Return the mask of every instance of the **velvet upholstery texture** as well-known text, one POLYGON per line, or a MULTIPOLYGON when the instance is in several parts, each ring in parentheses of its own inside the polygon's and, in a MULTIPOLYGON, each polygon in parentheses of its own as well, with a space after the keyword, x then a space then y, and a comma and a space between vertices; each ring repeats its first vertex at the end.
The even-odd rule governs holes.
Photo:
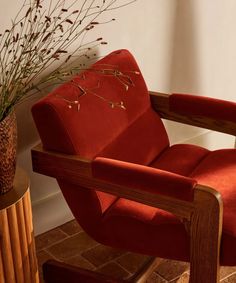
POLYGON ((193 201, 193 189, 197 182, 193 179, 189 178, 166 171, 132 163, 115 160, 114 159, 102 158, 101 157, 95 159, 92 164, 92 172, 94 177, 107 182, 127 187, 127 189, 131 189, 143 190, 155 194, 159 194, 187 201, 193 201))
MULTIPOLYGON (((127 50, 117 50, 96 63, 88 70, 74 78, 72 82, 64 84, 34 105, 32 111, 43 145, 46 149, 71 154, 76 154, 93 160, 93 171, 94 177, 134 189, 143 190, 177 198, 187 201, 192 201, 194 187, 196 182, 213 187, 222 194, 224 209, 223 230, 221 248, 221 265, 236 265, 236 227, 236 153, 235 149, 227 150, 210 151, 199 146, 182 144, 170 146, 166 132, 159 116, 152 110, 146 85, 135 59, 127 50), (103 69, 119 70, 118 76, 101 74, 103 69), (110 107, 114 104, 122 101, 127 110, 118 107, 110 107), (76 111, 78 104, 74 105, 72 101, 79 101, 80 110, 76 111), (128 91, 122 82, 124 79, 129 84, 128 91)), ((75 217, 86 232, 101 243, 130 251, 172 259, 189 261, 189 236, 180 220, 170 213, 162 210, 121 198, 105 193, 88 189, 65 181, 58 178, 58 182, 64 196, 75 217)), ((210 118, 235 121, 236 108, 234 104, 213 99, 183 95, 171 95, 170 102, 170 110, 190 115, 204 115, 210 118)))
POLYGON ((40 137, 45 148, 48 149, 73 154, 77 154, 89 158, 93 158, 101 152, 103 154, 113 145, 112 151, 125 158, 126 154, 131 154, 132 148, 127 148, 124 140, 128 138, 129 133, 125 133, 126 129, 132 128, 131 138, 134 140, 140 139, 140 141, 134 149, 133 155, 136 162, 139 158, 136 157, 136 149, 145 158, 144 162, 148 163, 154 159, 160 152, 168 146, 168 138, 163 125, 160 119, 151 108, 147 88, 139 68, 133 56, 127 50, 120 50, 112 53, 96 63, 88 70, 75 77, 72 81, 64 84, 55 90, 45 98, 33 106, 32 111, 40 137), (118 107, 112 108, 109 102, 119 103, 121 100, 128 111, 118 107), (103 74, 102 70, 114 70, 124 75, 111 75, 103 74), (71 105, 71 109, 68 101, 79 101, 81 110, 77 111, 77 105, 71 105), (150 122, 149 129, 145 129, 146 120, 150 122), (138 134, 141 126, 144 135, 138 134), (127 82, 128 88, 127 92, 123 81, 127 82), (119 137, 119 144, 114 147, 114 144, 119 137), (140 124, 138 131, 136 128, 136 122, 140 124), (81 88, 87 92, 84 96, 81 88), (119 147, 122 141, 124 147, 119 147), (124 135, 123 139, 120 135, 124 135))

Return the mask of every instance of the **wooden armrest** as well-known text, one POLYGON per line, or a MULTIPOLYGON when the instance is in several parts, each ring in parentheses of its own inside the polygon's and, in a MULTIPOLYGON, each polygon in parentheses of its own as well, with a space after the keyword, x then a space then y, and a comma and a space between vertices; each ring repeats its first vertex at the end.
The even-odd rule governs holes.
POLYGON ((127 188, 127 190, 132 190, 137 189, 142 191, 165 196, 173 198, 180 200, 192 202, 194 198, 194 192, 197 181, 191 178, 163 170, 143 165, 112 159, 101 157, 96 157, 92 162, 92 173, 94 178, 104 181, 108 183, 123 186, 127 188))
POLYGON ((205 116, 197 115, 187 115, 176 113, 172 111, 170 111, 169 106, 169 99, 170 95, 169 94, 154 92, 151 91, 149 92, 152 104, 153 109, 159 114, 161 118, 178 122, 190 125, 208 129, 236 136, 236 123, 235 123, 231 121, 221 120, 210 118, 205 116))

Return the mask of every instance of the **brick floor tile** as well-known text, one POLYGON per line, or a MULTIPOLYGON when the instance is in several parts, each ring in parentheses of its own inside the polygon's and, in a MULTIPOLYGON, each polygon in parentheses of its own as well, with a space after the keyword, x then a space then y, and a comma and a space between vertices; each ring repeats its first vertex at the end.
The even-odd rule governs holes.
POLYGON ((158 275, 159 274, 154 273, 148 278, 149 279, 145 282, 148 283, 169 283, 158 275))
POLYGON ((140 268, 149 257, 140 254, 132 253, 128 253, 122 256, 118 259, 117 260, 118 263, 128 271, 133 274, 134 273, 140 268))
POLYGON ((169 283, 189 283, 189 274, 190 273, 186 272, 184 273, 179 277, 173 280, 169 281, 169 283))
POLYGON ((65 233, 58 228, 56 228, 40 235, 35 238, 36 248, 37 250, 41 250, 46 248, 68 237, 65 233))
POLYGON ((64 262, 69 264, 77 266, 83 268, 90 270, 94 270, 95 269, 94 265, 93 265, 88 261, 80 255, 76 255, 78 256, 75 256, 65 260, 64 262))
POLYGON ((72 257, 77 255, 86 250, 98 244, 84 232, 80 233, 70 237, 59 243, 52 246, 47 249, 50 253, 58 259, 60 260, 64 260, 72 257))
POLYGON ((235 283, 236 281, 236 274, 234 274, 221 281, 221 283, 235 283))
POLYGON ((220 270, 220 279, 223 279, 230 276, 232 274, 236 272, 236 267, 234 267, 228 266, 230 267, 221 267, 220 270))
POLYGON ((106 275, 114 277, 114 278, 123 279, 129 276, 130 274, 119 265, 118 264, 114 262, 111 262, 97 269, 97 272, 99 272, 106 275))
POLYGON ((189 269, 189 264, 184 262, 171 260, 163 260, 163 261, 158 267, 156 271, 159 274, 168 281, 169 281, 173 280, 177 278, 189 269))
POLYGON ((76 220, 72 220, 72 221, 66 223, 60 226, 60 229, 68 235, 70 236, 80 232, 83 231, 79 224, 78 224, 76 220))
POLYGON ((106 246, 100 244, 100 245, 97 246, 88 250, 88 251, 83 252, 82 255, 84 257, 94 265, 97 267, 98 267, 120 256, 126 252, 119 250, 106 246))

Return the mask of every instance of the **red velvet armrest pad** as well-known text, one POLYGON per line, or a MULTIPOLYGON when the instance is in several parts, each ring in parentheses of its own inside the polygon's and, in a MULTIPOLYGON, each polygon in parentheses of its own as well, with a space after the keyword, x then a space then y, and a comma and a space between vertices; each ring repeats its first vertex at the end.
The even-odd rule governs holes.
POLYGON ((169 98, 169 107, 170 111, 177 113, 182 114, 193 116, 194 115, 199 116, 203 116, 208 117, 213 119, 224 120, 234 122, 236 122, 236 103, 228 101, 217 99, 212 98, 193 95, 187 94, 172 94, 169 98))
POLYGON ((98 157, 92 163, 92 171, 93 177, 107 182, 123 186, 128 188, 131 190, 136 189, 152 193, 159 194, 175 198, 186 201, 193 201, 194 193, 194 188, 196 184, 196 181, 190 178, 184 177, 176 174, 161 170, 141 165, 106 158, 98 157))

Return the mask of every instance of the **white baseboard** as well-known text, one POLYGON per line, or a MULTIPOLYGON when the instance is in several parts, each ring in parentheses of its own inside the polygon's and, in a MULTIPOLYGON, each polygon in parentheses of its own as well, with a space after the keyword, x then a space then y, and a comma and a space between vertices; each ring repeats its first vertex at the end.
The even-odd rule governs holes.
POLYGON ((226 148, 234 148, 235 142, 235 137, 230 135, 217 132, 213 131, 207 131, 205 132, 187 139, 183 140, 177 143, 186 143, 193 144, 201 146, 210 150, 214 150, 226 148))
POLYGON ((41 234, 52 229, 65 223, 73 219, 74 218, 68 206, 67 205, 61 192, 60 191, 46 198, 32 204, 33 216, 34 234, 37 235, 41 234))

